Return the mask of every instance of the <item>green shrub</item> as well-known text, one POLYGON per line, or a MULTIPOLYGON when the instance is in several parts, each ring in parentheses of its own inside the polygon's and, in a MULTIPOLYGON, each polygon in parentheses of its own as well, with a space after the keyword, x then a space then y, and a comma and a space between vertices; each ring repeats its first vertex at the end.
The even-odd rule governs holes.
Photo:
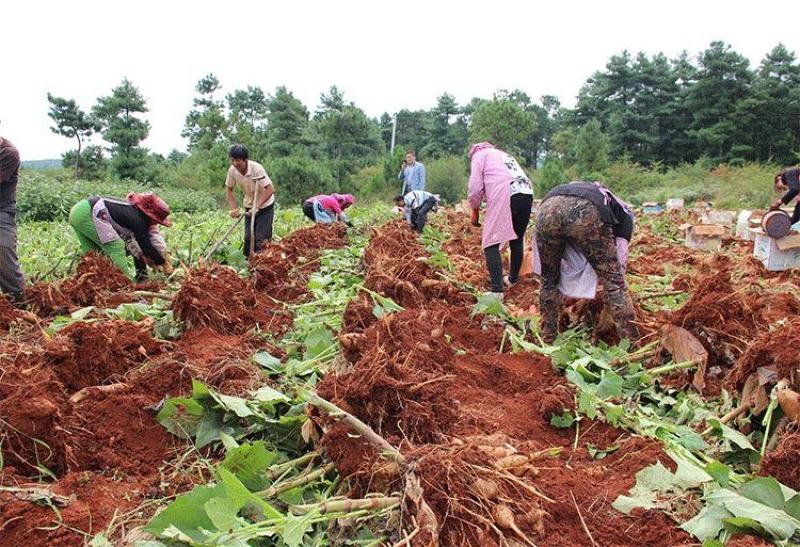
POLYGON ((300 203, 307 198, 314 195, 338 191, 338 186, 332 174, 325 165, 304 156, 289 156, 270 160, 264 165, 269 176, 275 185, 276 193, 276 199, 285 207, 290 207, 300 203))
POLYGON ((395 180, 387 180, 385 177, 385 169, 383 165, 377 164, 363 167, 350 176, 346 182, 339 188, 343 192, 348 192, 357 196, 362 199, 368 199, 372 198, 381 199, 388 199, 399 191, 400 186, 400 182, 395 180))
POLYGON ((172 211, 193 212, 218 208, 218 201, 211 193, 178 188, 160 188, 129 181, 74 181, 68 179, 69 173, 65 172, 56 176, 22 171, 17 190, 17 207, 19 219, 23 221, 65 220, 72 206, 80 200, 95 195, 123 198, 130 192, 155 191, 169 204, 172 211))
POLYGON ((440 195, 443 200, 449 203, 457 203, 466 197, 468 184, 468 173, 466 163, 462 156, 446 156, 431 161, 425 164, 426 170, 426 191, 440 195))
POLYGON ((537 170, 532 173, 532 181, 534 185, 535 195, 540 198, 544 197, 552 188, 569 181, 569 177, 564 167, 563 161, 559 158, 555 157, 547 157, 541 169, 537 170))

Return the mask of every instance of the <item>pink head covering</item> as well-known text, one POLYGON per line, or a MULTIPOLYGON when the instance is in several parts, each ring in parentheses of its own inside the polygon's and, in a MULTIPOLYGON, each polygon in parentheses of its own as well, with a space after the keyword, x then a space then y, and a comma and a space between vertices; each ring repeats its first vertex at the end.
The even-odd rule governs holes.
POLYGON ((344 208, 354 204, 354 196, 351 194, 339 194, 335 193, 331 195, 341 204, 341 206, 344 208))
POLYGON ((474 144, 470 147, 468 155, 471 160, 473 155, 479 151, 488 148, 494 148, 494 145, 488 141, 483 142, 474 144))

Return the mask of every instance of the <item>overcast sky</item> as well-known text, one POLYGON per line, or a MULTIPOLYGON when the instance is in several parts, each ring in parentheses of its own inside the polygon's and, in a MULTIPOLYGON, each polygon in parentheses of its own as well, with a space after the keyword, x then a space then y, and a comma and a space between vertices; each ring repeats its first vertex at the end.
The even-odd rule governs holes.
POLYGON ((17 144, 24 159, 57 158, 74 143, 51 132, 46 92, 75 99, 87 110, 126 76, 140 89, 147 101, 152 132, 144 144, 160 154, 186 147, 180 133, 198 79, 211 71, 218 76, 225 92, 253 84, 268 92, 284 84, 314 112, 320 94, 334 83, 371 116, 406 108, 430 108, 441 93, 450 91, 462 104, 475 96, 489 97, 498 88, 521 88, 534 98, 551 93, 570 106, 585 79, 623 49, 675 56, 685 49, 694 56, 714 40, 724 40, 755 64, 780 41, 795 52, 800 52, 800 32, 791 29, 800 22, 800 0, 749 1, 672 0, 668 2, 559 0, 546 2, 494 0, 489 2, 427 0, 385 1, 318 0, 260 1, 62 1, 21 0, 4 2, 0 10, 0 133, 17 144))

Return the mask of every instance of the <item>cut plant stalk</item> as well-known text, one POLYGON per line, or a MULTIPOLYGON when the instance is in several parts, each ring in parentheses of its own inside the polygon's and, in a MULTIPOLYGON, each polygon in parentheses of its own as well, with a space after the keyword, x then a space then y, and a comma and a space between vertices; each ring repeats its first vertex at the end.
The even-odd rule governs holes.
POLYGON ((361 420, 332 403, 320 397, 315 393, 306 390, 302 392, 302 397, 311 404, 326 412, 333 417, 340 418, 342 422, 346 424, 358 433, 362 435, 365 439, 401 465, 405 463, 405 459, 398 449, 394 447, 379 435, 361 420))
POLYGON ((315 512, 322 514, 333 513, 350 513, 356 511, 367 510, 371 511, 383 509, 387 509, 399 506, 401 499, 398 497, 373 497, 375 498, 329 500, 321 503, 315 504, 293 505, 289 507, 290 511, 294 514, 300 515, 315 512))
POLYGON ((322 467, 309 472, 306 472, 293 479, 275 486, 266 489, 256 493, 260 497, 267 499, 273 498, 279 494, 300 486, 305 485, 324 476, 335 469, 335 464, 331 462, 322 467))

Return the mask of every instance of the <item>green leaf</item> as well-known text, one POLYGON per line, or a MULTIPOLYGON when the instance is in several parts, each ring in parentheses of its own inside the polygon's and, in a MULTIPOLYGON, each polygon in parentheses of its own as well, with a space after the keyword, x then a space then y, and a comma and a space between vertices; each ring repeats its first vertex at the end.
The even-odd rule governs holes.
POLYGON ((612 425, 617 426, 620 418, 624 415, 625 411, 624 407, 621 405, 607 404, 604 409, 604 414, 608 422, 612 425))
POLYGON ((750 518, 736 517, 723 519, 725 530, 732 534, 746 534, 754 532, 762 536, 769 537, 768 532, 756 521, 750 518))
POLYGON ((306 337, 304 342, 305 350, 303 357, 306 360, 314 359, 334 344, 334 335, 330 330, 324 327, 320 327, 311 331, 306 337))
POLYGON ((724 519, 734 516, 724 507, 719 505, 707 505, 692 519, 680 525, 680 528, 702 541, 711 540, 715 540, 724 528, 724 519))
POLYGON ((245 400, 241 398, 222 394, 215 391, 211 391, 212 397, 226 410, 234 413, 241 418, 246 418, 254 415, 254 413, 245 400))
POLYGON ((785 510, 788 514, 797 519, 800 519, 800 494, 797 494, 787 501, 785 506, 785 510))
POLYGON ((280 372, 282 369, 282 365, 279 359, 264 351, 260 351, 253 355, 252 359, 255 363, 264 368, 273 372, 280 372))
POLYGON ((236 502, 239 508, 249 506, 258 509, 265 519, 276 519, 283 518, 284 515, 262 499, 250 492, 244 484, 231 472, 223 467, 217 468, 217 475, 225 489, 227 496, 236 502))
POLYGON ((595 419, 597 415, 596 404, 596 396, 588 391, 581 390, 579 393, 578 402, 578 411, 591 419, 595 419))
POLYGON ((477 297, 477 301, 472 310, 471 317, 479 314, 492 315, 498 317, 505 318, 508 314, 501 300, 497 297, 491 294, 482 294, 477 297))
MULTIPOLYGON (((722 489, 709 494, 706 501, 711 505, 720 505, 725 507, 733 516, 749 518, 755 520, 777 539, 784 540, 788 539, 800 529, 800 520, 794 518, 784 511, 758 502, 730 490, 722 489)), ((761 490, 760 495, 765 495, 770 498, 771 494, 761 490)))
POLYGON ((288 547, 301 547, 303 543, 303 536, 310 530, 312 525, 310 521, 314 513, 299 517, 289 514, 287 514, 282 538, 288 547))
POLYGON ((557 428, 570 428, 577 419, 571 411, 565 411, 559 415, 553 414, 550 419, 550 424, 557 428))
POLYGON ((244 444, 232 450, 228 450, 221 466, 231 472, 250 490, 260 490, 266 487, 267 483, 263 472, 273 463, 277 456, 275 452, 268 451, 263 441, 257 441, 251 444, 244 444))
POLYGON ((193 399, 188 398, 176 397, 167 400, 155 418, 172 434, 185 439, 194 437, 197 433, 199 425, 206 416, 207 409, 193 399))
POLYGON ((204 509, 210 520, 219 531, 228 532, 240 529, 247 523, 237 515, 240 508, 234 500, 226 497, 217 497, 211 499, 204 504, 204 509))
POLYGON ((587 450, 590 455, 593 459, 599 460, 604 458, 620 449, 620 445, 612 445, 605 448, 601 448, 596 446, 592 444, 587 444, 587 450))
POLYGON ((744 434, 722 423, 717 419, 708 419, 707 422, 713 429, 721 434, 723 438, 731 442, 735 445, 742 449, 755 450, 749 439, 744 434))
POLYGON ((784 510, 785 506, 785 500, 778 481, 771 477, 758 477, 742 485, 739 491, 741 495, 749 499, 765 505, 774 509, 784 510))
POLYGON ((285 402, 283 403, 288 403, 292 400, 281 392, 268 386, 262 386, 251 396, 260 403, 269 403, 271 404, 285 402))
POLYGON ((204 418, 199 422, 195 436, 195 442, 197 449, 202 448, 214 441, 221 440, 221 433, 232 433, 231 429, 226 427, 222 420, 223 414, 221 411, 212 410, 206 414, 204 418))
POLYGON ((728 486, 731 472, 731 468, 728 466, 718 461, 714 461, 705 466, 706 472, 721 486, 726 487, 728 486))
POLYGON ((168 506, 151 520, 144 530, 156 536, 169 538, 176 537, 174 533, 164 534, 168 529, 173 528, 188 537, 193 542, 202 543, 208 535, 204 530, 214 530, 214 524, 207 515, 204 507, 206 502, 213 498, 224 494, 224 487, 220 485, 214 486, 198 486, 188 493, 179 496, 168 506))
POLYGON ((600 382, 597 388, 597 397, 601 399, 606 399, 618 397, 622 395, 623 378, 618 374, 612 371, 603 371, 600 382))

